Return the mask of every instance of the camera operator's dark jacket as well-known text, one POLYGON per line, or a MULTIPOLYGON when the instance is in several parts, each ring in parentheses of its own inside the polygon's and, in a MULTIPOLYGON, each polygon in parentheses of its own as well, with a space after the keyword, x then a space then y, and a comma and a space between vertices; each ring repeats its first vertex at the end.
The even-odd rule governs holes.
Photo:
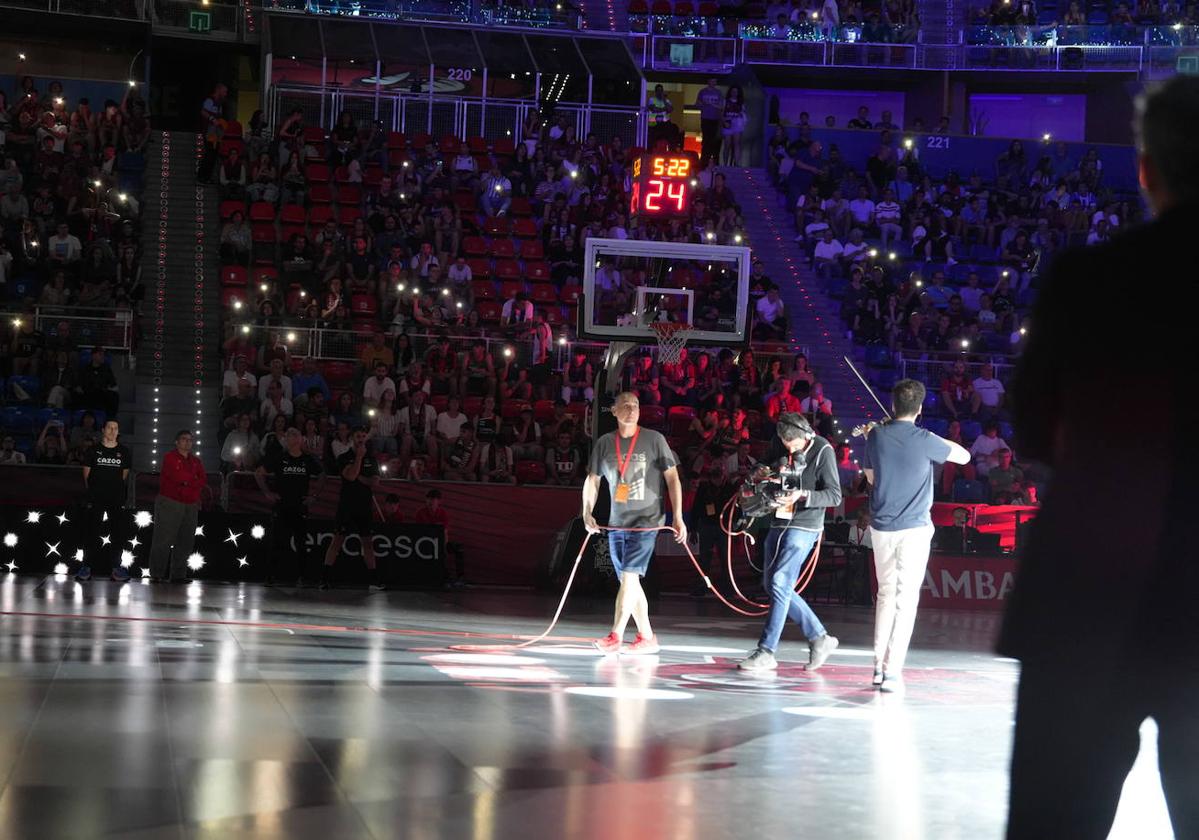
MULTIPOLYGON (((810 494, 804 506, 797 506, 793 516, 790 520, 771 517, 771 527, 788 527, 816 531, 823 531, 826 509, 840 504, 842 500, 840 479, 834 448, 822 437, 817 436, 804 454, 806 465, 800 481, 800 488, 810 494)), ((788 454, 781 440, 774 437, 763 461, 774 469, 788 461, 788 454)))

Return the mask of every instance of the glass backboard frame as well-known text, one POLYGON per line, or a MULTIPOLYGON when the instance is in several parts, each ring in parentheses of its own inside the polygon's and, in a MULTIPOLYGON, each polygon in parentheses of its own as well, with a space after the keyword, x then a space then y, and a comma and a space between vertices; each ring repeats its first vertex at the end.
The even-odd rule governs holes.
POLYGON ((614 325, 595 323, 596 301, 594 279, 598 260, 602 257, 620 256, 705 261, 732 262, 736 264, 737 292, 734 329, 730 331, 703 329, 691 329, 688 339, 688 345, 738 348, 749 343, 749 279, 751 264, 751 253, 749 247, 600 238, 592 237, 586 240, 582 283, 584 292, 579 312, 578 334, 580 338, 602 341, 622 341, 640 344, 656 344, 657 336, 647 324, 614 325))

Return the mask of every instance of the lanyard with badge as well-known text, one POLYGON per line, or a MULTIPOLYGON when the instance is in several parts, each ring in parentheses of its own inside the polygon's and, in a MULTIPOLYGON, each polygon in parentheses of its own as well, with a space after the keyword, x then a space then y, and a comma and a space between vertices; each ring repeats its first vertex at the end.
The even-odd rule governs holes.
POLYGON ((613 493, 613 501, 617 503, 628 503, 630 488, 628 484, 624 481, 624 477, 632 458, 640 430, 638 426, 631 440, 627 457, 622 459, 620 447, 620 436, 618 431, 615 436, 615 447, 618 471, 618 482, 613 493))

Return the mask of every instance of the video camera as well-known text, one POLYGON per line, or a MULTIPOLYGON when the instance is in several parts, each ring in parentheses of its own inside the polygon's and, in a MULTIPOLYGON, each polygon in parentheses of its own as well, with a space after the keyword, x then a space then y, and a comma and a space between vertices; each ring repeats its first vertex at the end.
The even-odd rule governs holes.
POLYGON ((784 463, 775 469, 753 475, 743 483, 737 496, 741 517, 736 530, 743 530, 742 526, 752 519, 773 514, 782 504, 781 499, 791 493, 800 490, 800 481, 806 466, 806 460, 802 452, 795 452, 789 462, 784 463))

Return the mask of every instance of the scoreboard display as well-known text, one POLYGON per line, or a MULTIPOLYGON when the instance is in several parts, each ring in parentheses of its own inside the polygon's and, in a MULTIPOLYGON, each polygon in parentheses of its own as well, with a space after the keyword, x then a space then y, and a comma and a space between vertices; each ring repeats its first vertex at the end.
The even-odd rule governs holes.
POLYGON ((665 218, 683 216, 690 214, 692 195, 697 183, 697 156, 689 152, 646 154, 633 161, 630 207, 630 215, 652 218, 665 218))

